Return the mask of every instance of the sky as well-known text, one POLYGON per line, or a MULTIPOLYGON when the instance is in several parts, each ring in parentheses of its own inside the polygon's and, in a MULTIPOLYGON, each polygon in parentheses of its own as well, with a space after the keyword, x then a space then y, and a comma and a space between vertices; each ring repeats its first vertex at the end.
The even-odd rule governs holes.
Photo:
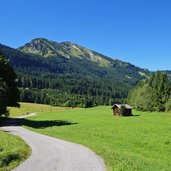
POLYGON ((57 42, 70 41, 86 47, 101 53, 115 59, 119 59, 133 64, 140 67, 149 69, 153 71, 158 70, 171 70, 171 0, 1 0, 0 21, 0 43, 16 48, 21 46, 35 38, 46 38, 57 42))

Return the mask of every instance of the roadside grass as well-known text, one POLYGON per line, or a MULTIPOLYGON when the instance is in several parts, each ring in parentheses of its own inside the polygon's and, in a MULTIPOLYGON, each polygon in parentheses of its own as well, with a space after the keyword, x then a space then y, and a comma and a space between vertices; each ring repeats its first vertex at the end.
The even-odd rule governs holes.
POLYGON ((129 117, 113 117, 110 107, 95 107, 97 108, 67 110, 55 112, 47 112, 41 113, 31 118, 25 119, 22 121, 24 126, 34 131, 58 138, 85 145, 94 151, 103 158, 106 164, 108 171, 170 171, 171 169, 171 113, 159 113, 155 112, 151 113, 134 111, 135 116, 129 117), (71 123, 69 124, 62 124, 64 123, 71 123), (49 123, 45 125, 44 123, 49 123))
POLYGON ((23 161, 30 156, 31 152, 31 150, 29 146, 21 139, 16 136, 10 134, 2 131, 0 129, 0 171, 9 171, 16 167, 17 166, 23 161))
MULTIPOLYGON (((29 146, 21 139, 16 136, 10 134, 6 132, 4 132, 0 130, 0 171, 9 171, 17 166, 27 158, 30 156, 31 152, 31 150, 29 146)), ((55 107, 47 105, 38 104, 28 103, 20 103, 20 108, 9 107, 8 109, 10 113, 10 117, 15 117, 30 114, 28 113, 39 112, 43 112, 48 111, 50 112, 67 110, 67 108, 55 107)), ((2 123, 4 119, 3 117, 0 117, 0 126, 2 126, 2 123)))
POLYGON ((10 117, 14 117, 26 115, 34 112, 51 112, 65 110, 69 109, 70 108, 54 107, 49 105, 41 104, 25 103, 20 103, 20 108, 9 107, 8 109, 10 113, 10 117))
MULTIPOLYGON (((6 132, 4 132, 0 130, 0 171, 9 171, 17 166, 23 161, 30 156, 31 152, 31 150, 29 146, 21 139, 16 136, 10 134, 6 132)), ((8 109, 10 112, 10 117, 15 117, 30 114, 28 113, 39 112, 43 112, 48 111, 50 112, 67 110, 68 108, 55 107, 47 105, 40 104, 24 103, 20 103, 20 108, 9 107, 8 109)), ((0 126, 2 126, 3 118, 0 117, 0 126)))

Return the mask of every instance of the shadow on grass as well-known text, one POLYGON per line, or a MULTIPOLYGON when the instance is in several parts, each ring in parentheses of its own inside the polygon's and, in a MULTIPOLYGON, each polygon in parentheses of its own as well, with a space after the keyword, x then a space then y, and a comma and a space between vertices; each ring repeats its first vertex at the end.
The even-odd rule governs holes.
POLYGON ((136 117, 141 115, 138 114, 134 114, 136 115, 132 114, 133 115, 125 115, 121 117, 136 117))
POLYGON ((34 128, 45 128, 55 126, 67 126, 75 124, 79 124, 77 123, 71 122, 63 120, 46 120, 42 121, 36 120, 23 119, 15 118, 7 118, 3 119, 1 126, 26 126, 34 128))
POLYGON ((132 117, 136 117, 141 115, 140 114, 133 114, 132 117))
POLYGON ((75 123, 63 120, 51 120, 39 121, 24 119, 20 119, 19 124, 19 125, 32 127, 35 128, 43 128, 55 126, 66 126, 75 124, 79 124, 77 123, 75 123))

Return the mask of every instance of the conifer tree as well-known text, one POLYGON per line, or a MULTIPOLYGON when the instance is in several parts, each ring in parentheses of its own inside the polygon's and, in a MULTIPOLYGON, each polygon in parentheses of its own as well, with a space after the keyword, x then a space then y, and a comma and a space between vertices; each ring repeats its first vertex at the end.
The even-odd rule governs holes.
POLYGON ((17 102, 19 95, 19 91, 16 85, 16 75, 12 67, 11 68, 8 62, 4 57, 3 54, 0 53, 0 116, 4 115, 2 114, 6 115, 8 114, 7 107, 8 106, 17 106, 18 108, 19 104, 17 102))
POLYGON ((150 78, 148 83, 151 88, 152 92, 151 91, 152 95, 152 100, 151 104, 153 109, 156 111, 164 111, 165 109, 165 104, 168 100, 170 95, 170 83, 168 79, 167 74, 159 72, 157 72, 153 74, 151 78, 150 78))

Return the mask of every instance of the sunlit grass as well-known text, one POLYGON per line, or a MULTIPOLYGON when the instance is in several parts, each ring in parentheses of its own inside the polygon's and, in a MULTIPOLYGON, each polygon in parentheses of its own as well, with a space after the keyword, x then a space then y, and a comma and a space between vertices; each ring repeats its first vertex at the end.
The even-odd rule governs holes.
POLYGON ((14 117, 26 115, 34 112, 48 112, 46 111, 51 112, 65 110, 69 109, 70 108, 54 107, 49 105, 41 104, 25 103, 20 103, 20 108, 9 107, 8 109, 10 113, 10 117, 14 117))
POLYGON ((29 147, 24 141, 17 137, 8 133, 1 131, 0 132, 0 171, 9 171, 16 167, 17 166, 29 156, 31 152, 31 150, 29 147))
POLYGON ((93 150, 104 159, 106 164, 109 171, 167 171, 171 171, 171 113, 159 113, 155 112, 151 113, 134 111, 135 116, 129 117, 113 117, 110 107, 95 107, 97 108, 83 109, 78 109, 65 111, 51 112, 46 112, 29 119, 29 124, 33 126, 31 128, 26 124, 25 126, 34 131, 49 135, 55 137, 74 142, 85 145, 93 150), (50 125, 49 121, 61 121, 60 120, 75 124, 67 125, 50 125), (42 122, 48 120, 48 126, 42 128, 42 122), (41 125, 39 128, 39 124, 41 125))

